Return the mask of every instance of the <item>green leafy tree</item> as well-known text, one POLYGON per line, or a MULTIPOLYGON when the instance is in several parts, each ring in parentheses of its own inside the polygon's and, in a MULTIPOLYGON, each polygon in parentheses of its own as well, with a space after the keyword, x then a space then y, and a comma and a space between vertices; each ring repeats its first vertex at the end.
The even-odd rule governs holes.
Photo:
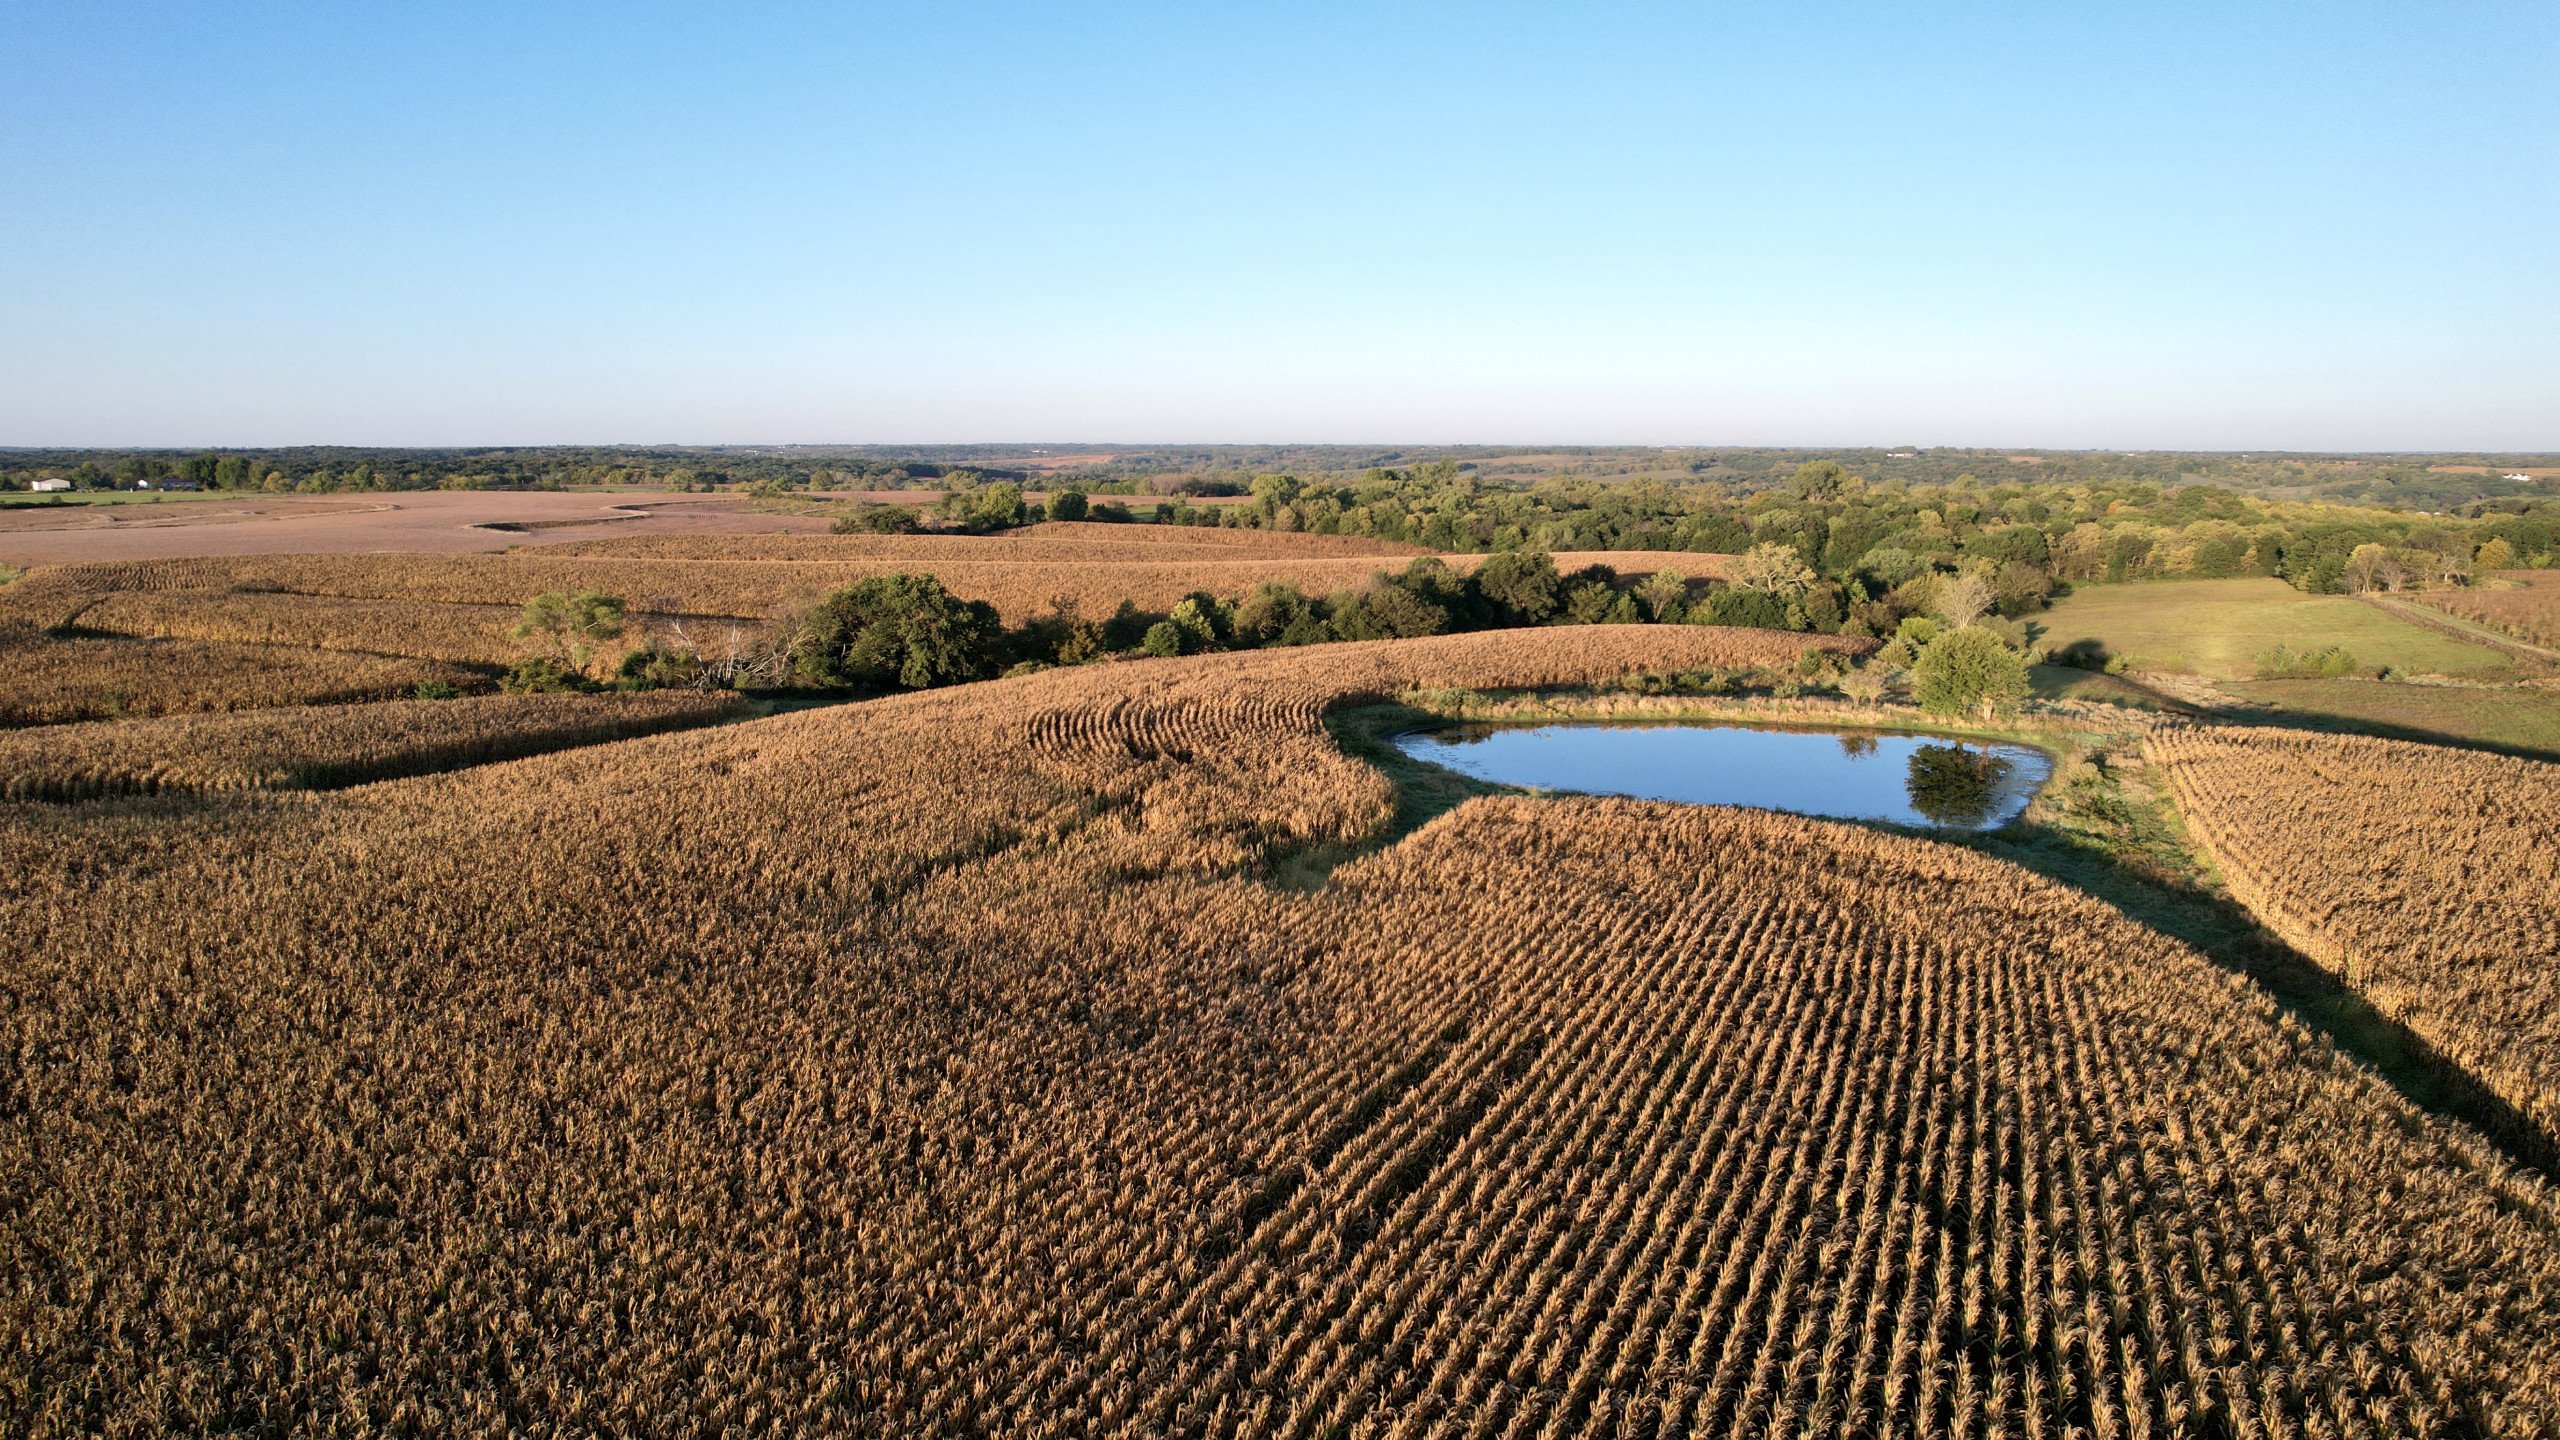
POLYGON ((1502 551, 1489 556, 1474 574, 1475 590, 1500 623, 1531 625, 1543 624, 1554 616, 1560 603, 1561 581, 1552 556, 1543 550, 1502 551))
POLYGON ((922 526, 915 508, 905 504, 856 502, 853 508, 832 522, 829 532, 837 534, 885 534, 914 532, 922 526))
POLYGON ((1138 648, 1146 655, 1157 658, 1173 658, 1183 653, 1184 632, 1171 621, 1158 621, 1148 629, 1138 648))
MULTIPOLYGON (((1020 486, 1011 482, 1001 482, 994 484, 955 488, 943 497, 937 509, 944 519, 965 529, 979 532, 1009 528, 1023 524, 1028 515, 1020 486)), ((954 472, 952 478, 957 481, 975 472, 954 472)))
POLYGON ((1605 580, 1588 579, 1569 582, 1562 595, 1561 620, 1565 624, 1582 625, 1606 623, 1618 597, 1612 585, 1605 580))
POLYGON ((622 599, 597 591, 543 593, 528 601, 509 636, 529 645, 538 657, 552 661, 562 669, 583 674, 601 644, 619 636, 624 629, 625 609, 622 599))
POLYGON ((1082 489, 1067 488, 1051 492, 1046 500, 1045 513, 1047 519, 1053 521, 1078 521, 1086 519, 1089 511, 1089 497, 1082 489))
POLYGON ((1308 636, 1323 637, 1323 621, 1315 603, 1295 586, 1285 582, 1264 581, 1235 608, 1233 626, 1235 643, 1244 648, 1309 643, 1308 636))
POLYGON ((899 573, 872 577, 826 598, 803 619, 792 642, 793 670, 804 681, 821 686, 865 689, 924 688, 983 678, 995 672, 1004 633, 994 608, 981 601, 964 601, 948 594, 934 576, 899 573))
POLYGON ((1782 598, 1790 598, 1801 593, 1812 585, 1817 577, 1795 547, 1767 541, 1756 545, 1739 557, 1732 568, 1732 583, 1737 587, 1764 591, 1782 598))
POLYGON ((1763 590, 1728 585, 1716 587, 1688 611, 1690 623, 1720 626, 1772 629, 1789 629, 1789 609, 1781 599, 1763 590))
POLYGON ((1226 648, 1234 634, 1234 610, 1226 601, 1209 592, 1195 591, 1176 604, 1168 618, 1184 635, 1184 653, 1198 653, 1226 648))
POLYGON ((1666 569, 1654 573, 1638 584, 1634 593, 1643 606, 1647 618, 1658 623, 1678 623, 1687 617, 1689 584, 1679 571, 1666 569))
POLYGON ((1816 460, 1799 465, 1788 483, 1788 489, 1800 498, 1830 501, 1839 495, 1846 481, 1846 472, 1836 461, 1816 460))
POLYGON ((1412 638, 1442 633, 1448 626, 1449 614, 1396 584, 1382 584, 1360 593, 1337 596, 1332 606, 1332 628, 1344 640, 1412 638))
POLYGON ((1951 716, 1977 713, 1986 721, 2013 710, 2031 691, 2026 657, 2006 645, 1998 635, 1977 626, 1940 633, 1920 648, 1913 671, 1914 691, 1923 709, 1932 714, 1951 716))

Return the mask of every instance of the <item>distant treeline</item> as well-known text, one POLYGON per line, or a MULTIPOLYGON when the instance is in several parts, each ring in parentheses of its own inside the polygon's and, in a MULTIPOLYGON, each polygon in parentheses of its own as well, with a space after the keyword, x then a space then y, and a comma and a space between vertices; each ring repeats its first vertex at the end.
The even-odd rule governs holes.
POLYGON ((1991 483, 2211 485, 2266 497, 2449 512, 2485 500, 2552 497, 2560 482, 2530 473, 2560 467, 2560 456, 2524 454, 2324 454, 1988 450, 1947 448, 1850 449, 1593 447, 1101 446, 976 445, 972 446, 579 446, 404 449, 319 446, 217 451, 0 450, 0 488, 16 488, 45 475, 96 488, 181 477, 206 486, 286 490, 555 487, 633 485, 704 489, 756 485, 788 490, 939 488, 948 480, 1013 481, 1039 490, 1070 482, 1092 493, 1236 495, 1261 474, 1288 474, 1337 484, 1367 475, 1445 465, 1494 484, 1517 487, 1545 480, 1716 483, 1737 494, 1782 487, 1808 461, 1831 461, 1876 483, 1942 486, 1970 474, 1991 483))
POLYGON ((1363 535, 1455 551, 1671 550, 1742 555, 1778 547, 1841 591, 1844 610, 1858 588, 1876 595, 1930 574, 1970 573, 2021 591, 2070 582, 2269 575, 2314 593, 2465 584, 2476 570, 2550 566, 2560 554, 2560 501, 2479 501, 2459 515, 2267 500, 2204 484, 1984 482, 1969 474, 1928 486, 1865 479, 1830 461, 1805 462, 1779 486, 1740 495, 1713 483, 1546 481, 1518 488, 1495 485, 1442 460, 1407 470, 1377 470, 1347 483, 1310 482, 1282 474, 1255 477, 1246 503, 1206 507, 1171 498, 1154 507, 1157 521, 1363 535))
MULTIPOLYGON (((1139 461, 1197 460, 1193 452, 1153 452, 1041 477, 994 461, 1052 462, 1018 447, 978 448, 979 465, 951 456, 892 458, 845 451, 588 449, 388 451, 317 448, 270 452, 6 452, 0 477, 15 488, 48 474, 87 488, 185 480, 202 487, 270 492, 630 485, 782 495, 806 491, 931 489, 948 493, 944 517, 997 528, 1044 512, 1021 503, 1025 490, 1046 490, 1070 503, 1045 507, 1051 518, 1079 515, 1091 495, 1097 516, 1364 536, 1451 551, 1673 550, 1738 555, 1779 546, 1839 589, 1844 614, 1856 584, 1875 596, 1917 577, 1968 570, 2007 584, 2271 574, 2312 592, 2464 584, 2475 571, 2553 564, 2560 551, 2560 508, 2549 483, 2355 458, 2068 455, 2031 465, 1994 453, 1988 479, 1964 469, 1942 479, 1906 479, 1896 467, 1952 464, 1944 452, 1882 454, 1880 474, 1818 458, 1773 475, 1776 452, 1548 452, 1514 458, 1559 467, 1612 457, 1688 455, 1695 472, 1676 478, 1500 477, 1501 456, 1472 460, 1455 455, 1355 471, 1134 470, 1139 461), (2426 476, 2437 490, 2470 492, 2458 507, 2347 505, 2282 497, 2288 475, 2314 490, 2331 469, 2371 463, 2375 478, 2426 476), (2165 466, 2176 478, 2080 478, 2083 472, 2165 466), (2264 494, 2235 488, 2244 467, 2264 494), (2197 478, 2188 465, 2232 471, 2197 478)), ((1302 452, 1328 462, 1371 452, 1302 452)))

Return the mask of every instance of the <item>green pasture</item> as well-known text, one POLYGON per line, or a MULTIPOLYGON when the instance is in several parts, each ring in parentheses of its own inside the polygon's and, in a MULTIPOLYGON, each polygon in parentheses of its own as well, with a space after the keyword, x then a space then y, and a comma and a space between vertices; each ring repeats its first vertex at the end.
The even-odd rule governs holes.
POLYGON ((2508 679, 2513 669, 2500 651, 2406 622, 2352 597, 2306 594, 2273 577, 2083 585, 2036 619, 2045 641, 2056 649, 2092 640, 2131 669, 2190 674, 2212 680, 2255 680, 2258 656, 2281 646, 2299 653, 2344 647, 2366 673, 2390 666, 2408 673, 2488 679, 2508 679))

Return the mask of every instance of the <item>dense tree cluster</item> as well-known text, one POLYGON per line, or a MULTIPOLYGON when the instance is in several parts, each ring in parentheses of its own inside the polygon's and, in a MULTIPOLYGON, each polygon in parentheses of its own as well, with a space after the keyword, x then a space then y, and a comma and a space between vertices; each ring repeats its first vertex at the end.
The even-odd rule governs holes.
POLYGON ((1445 550, 1677 550, 1737 554, 1781 546, 1817 577, 1883 591, 1918 577, 1964 571, 2019 589, 2069 582, 2273 575, 2314 593, 2462 583, 2491 544, 2493 563, 2547 565, 2560 553, 2560 505, 2523 505, 2459 517, 2266 501, 2206 484, 2167 487, 2144 481, 1987 484, 1966 473, 1940 485, 1869 482, 1832 461, 1810 461, 1779 486, 1739 496, 1716 484, 1553 482, 1503 488, 1442 462, 1335 483, 1303 483, 1291 476, 1256 477, 1250 504, 1205 507, 1168 499, 1156 507, 1159 522, 1364 535, 1445 550))

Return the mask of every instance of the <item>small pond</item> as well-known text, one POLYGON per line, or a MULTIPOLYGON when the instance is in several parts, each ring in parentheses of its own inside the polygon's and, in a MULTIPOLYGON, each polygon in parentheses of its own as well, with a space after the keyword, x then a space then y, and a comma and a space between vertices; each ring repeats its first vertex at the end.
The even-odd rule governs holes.
POLYGON ((1953 830, 1987 830, 2004 825, 2021 813, 2052 769, 2049 756, 2031 747, 1875 731, 1834 731, 1688 723, 1570 723, 1540 726, 1464 725, 1397 736, 1393 742, 1402 754, 1486 781, 1525 788, 1695 803, 1750 806, 1830 818, 1874 820, 1953 830))

